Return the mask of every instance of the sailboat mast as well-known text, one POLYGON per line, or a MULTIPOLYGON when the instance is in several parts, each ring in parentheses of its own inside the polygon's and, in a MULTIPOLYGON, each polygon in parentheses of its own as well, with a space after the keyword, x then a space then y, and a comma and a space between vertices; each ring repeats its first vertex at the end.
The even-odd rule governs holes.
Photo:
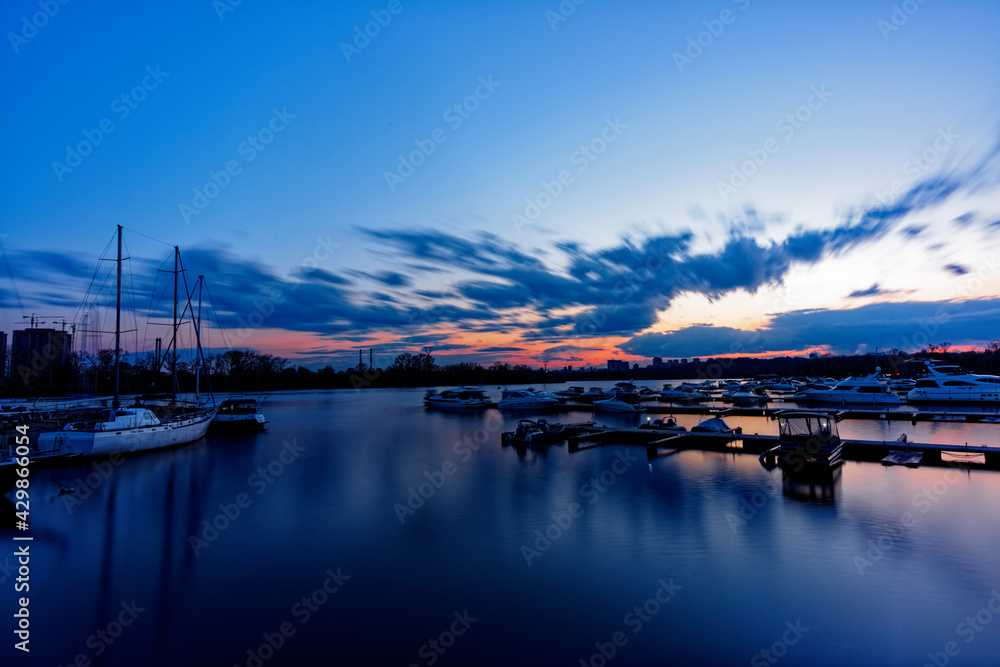
POLYGON ((117 253, 116 304, 115 351, 114 366, 114 389, 113 408, 117 410, 120 406, 120 380, 119 376, 120 362, 120 332, 121 298, 121 285, 122 271, 121 267, 122 259, 122 225, 117 225, 117 253))
POLYGON ((195 389, 196 401, 198 401, 200 394, 200 380, 201 360, 202 352, 200 338, 201 295, 204 276, 199 274, 198 281, 198 309, 195 324, 195 331, 198 348, 198 353, 196 356, 195 381, 195 389))
POLYGON ((176 374, 177 352, 177 342, 178 320, 177 314, 178 302, 179 247, 175 246, 174 290, 173 313, 173 347, 171 361, 172 391, 171 398, 175 403, 177 395, 177 378, 176 374))

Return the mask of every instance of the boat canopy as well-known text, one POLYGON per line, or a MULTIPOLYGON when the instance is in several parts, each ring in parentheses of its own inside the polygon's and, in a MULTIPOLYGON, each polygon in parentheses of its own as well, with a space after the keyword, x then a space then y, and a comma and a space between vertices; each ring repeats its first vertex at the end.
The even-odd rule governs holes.
POLYGON ((836 424, 837 417, 828 413, 816 412, 795 411, 776 414, 779 421, 779 432, 780 436, 803 437, 814 436, 826 438, 838 435, 836 424))

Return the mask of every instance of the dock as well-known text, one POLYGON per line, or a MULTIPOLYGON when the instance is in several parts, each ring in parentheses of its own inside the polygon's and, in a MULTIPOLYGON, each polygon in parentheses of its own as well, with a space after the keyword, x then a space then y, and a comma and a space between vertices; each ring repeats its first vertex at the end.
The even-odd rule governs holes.
MULTIPOLYGON (((779 442, 778 436, 740 433, 738 429, 730 433, 686 432, 673 432, 655 429, 636 428, 632 429, 608 429, 602 432, 584 433, 567 438, 568 448, 571 453, 611 444, 644 446, 649 460, 685 449, 747 453, 759 455, 777 446, 779 442)), ((894 453, 907 454, 920 454, 919 465, 955 466, 962 465, 991 470, 1000 470, 1000 448, 983 445, 964 445, 842 439, 844 460, 878 462, 894 453)), ((915 458, 907 456, 905 460, 913 465, 915 458)))
MULTIPOLYGON (((994 424, 1000 425, 1000 413, 961 411, 938 411, 895 409, 884 407, 853 406, 838 404, 818 404, 805 409, 816 410, 837 414, 840 419, 876 420, 887 421, 907 421, 913 424, 929 421, 994 424)), ((700 404, 676 405, 651 404, 647 401, 642 404, 647 408, 645 415, 699 415, 715 417, 738 416, 755 416, 771 418, 778 411, 790 409, 791 406, 776 402, 771 406, 741 406, 711 407, 700 404)), ((595 411, 593 404, 568 402, 554 407, 557 411, 575 410, 586 411, 595 411)))

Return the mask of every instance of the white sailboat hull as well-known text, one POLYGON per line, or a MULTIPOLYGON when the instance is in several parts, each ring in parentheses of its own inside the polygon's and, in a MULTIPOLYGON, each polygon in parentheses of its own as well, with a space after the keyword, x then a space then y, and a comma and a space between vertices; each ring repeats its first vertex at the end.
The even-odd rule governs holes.
POLYGON ((105 457, 117 454, 125 454, 182 445, 199 439, 205 435, 214 416, 214 410, 190 418, 164 423, 118 430, 66 430, 43 433, 38 437, 39 449, 55 449, 66 454, 76 454, 87 457, 105 457))

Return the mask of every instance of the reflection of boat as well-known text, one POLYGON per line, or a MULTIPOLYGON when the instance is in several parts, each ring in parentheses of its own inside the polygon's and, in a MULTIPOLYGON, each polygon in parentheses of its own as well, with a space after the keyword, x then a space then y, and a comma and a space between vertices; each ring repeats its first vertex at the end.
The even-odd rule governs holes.
POLYGON ((894 393, 877 379, 879 373, 881 369, 877 368, 875 373, 866 377, 853 377, 842 380, 828 389, 824 388, 803 389, 793 396, 793 400, 804 400, 816 402, 833 403, 880 405, 903 404, 903 399, 894 393))
POLYGON ((498 407, 502 410, 519 410, 544 409, 559 405, 560 403, 559 399, 551 396, 543 395, 531 389, 517 390, 508 390, 504 389, 502 394, 502 398, 498 403, 498 407))
POLYGON ((836 501, 837 490, 844 466, 836 466, 813 469, 808 472, 792 472, 785 468, 782 472, 782 484, 783 496, 789 499, 798 500, 814 503, 832 503, 836 501))
POLYGON ((563 439, 565 428, 563 424, 554 422, 550 423, 543 419, 535 420, 521 419, 515 432, 505 434, 505 440, 510 443, 541 444, 563 439))
POLYGON ((789 410, 776 412, 774 416, 779 421, 779 442, 777 456, 778 464, 788 471, 799 472, 809 469, 828 468, 841 462, 843 448, 836 425, 838 417, 822 412, 789 410))
POLYGON ((447 409, 470 410, 485 408, 491 406, 491 401, 481 387, 471 386, 462 386, 455 389, 445 390, 439 393, 432 390, 427 391, 424 398, 424 404, 428 407, 447 409))
POLYGON ((913 468, 918 467, 921 463, 923 454, 921 452, 901 451, 890 451, 888 455, 882 459, 882 464, 887 466, 894 465, 902 465, 913 468))
POLYGON ((646 412, 646 408, 639 403, 640 399, 637 393, 616 392, 611 398, 595 401, 593 404, 597 410, 613 412, 634 413, 646 412))
MULTIPOLYGON (((136 401, 135 405, 122 408, 119 394, 121 297, 122 253, 122 228, 119 224, 117 232, 118 249, 117 256, 117 289, 114 370, 114 396, 111 408, 87 410, 81 417, 65 425, 62 430, 43 433, 38 437, 38 450, 55 450, 63 453, 97 457, 175 446, 195 441, 203 437, 216 413, 217 408, 184 407, 174 401, 157 413, 136 401)), ((175 279, 174 306, 174 358, 170 367, 176 369, 177 311, 177 282, 175 279)), ((175 272, 179 273, 179 252, 175 246, 175 272)), ((200 332, 196 325, 196 338, 200 332)), ((198 353, 201 348, 199 338, 198 353)))
POLYGON ((924 363, 927 374, 917 379, 914 386, 906 395, 907 401, 913 403, 1000 403, 1000 377, 996 376, 971 373, 956 365, 951 365, 935 360, 926 360, 924 363))
POLYGON ((211 423, 212 431, 248 431, 263 430, 267 422, 261 411, 264 401, 252 398, 235 398, 223 400, 219 405, 219 409, 211 423))

